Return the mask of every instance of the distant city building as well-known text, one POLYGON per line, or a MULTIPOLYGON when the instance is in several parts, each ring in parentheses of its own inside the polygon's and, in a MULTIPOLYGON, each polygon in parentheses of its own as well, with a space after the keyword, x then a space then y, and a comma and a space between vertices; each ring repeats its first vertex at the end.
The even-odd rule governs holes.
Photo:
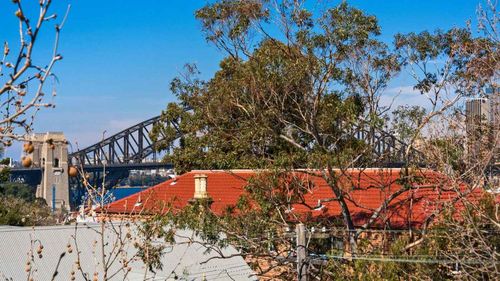
MULTIPOLYGON (((479 157, 487 156, 494 148, 498 149, 498 134, 500 131, 500 96, 498 88, 490 88, 486 90, 487 95, 481 98, 471 98, 466 101, 466 128, 468 140, 468 146, 469 156, 476 161, 482 158, 477 158, 479 157)), ((496 158, 497 153, 494 151, 493 157, 496 158)))
POLYGON ((476 161, 485 157, 481 157, 487 149, 488 139, 485 131, 490 121, 490 104, 488 99, 484 98, 471 98, 466 101, 466 121, 467 143, 468 158, 472 161, 476 161))
POLYGON ((500 92, 498 86, 486 88, 486 95, 481 98, 473 98, 466 101, 466 121, 467 143, 467 149, 470 168, 480 163, 484 164, 488 164, 488 168, 485 172, 488 178, 489 186, 498 188, 500 181, 500 92))
POLYGON ((161 177, 171 177, 175 176, 175 172, 171 169, 159 168, 160 169, 140 170, 131 170, 130 172, 130 176, 148 176, 157 175, 161 177))
POLYGON ((466 101, 466 125, 468 133, 473 133, 484 124, 490 123, 491 117, 491 110, 490 101, 486 98, 471 98, 466 101))
POLYGON ((490 118, 491 122, 494 132, 498 132, 500 129, 500 89, 498 88, 490 88, 487 90, 488 98, 488 99, 490 103, 490 118))

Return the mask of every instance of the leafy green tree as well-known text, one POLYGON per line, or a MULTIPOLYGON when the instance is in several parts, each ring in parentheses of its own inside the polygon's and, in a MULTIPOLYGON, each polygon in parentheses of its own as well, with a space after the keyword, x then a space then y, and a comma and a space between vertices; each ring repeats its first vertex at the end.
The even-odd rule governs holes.
MULTIPOLYGON (((279 10, 273 15, 268 13, 269 5, 267 1, 252 1, 253 5, 240 1, 219 1, 201 8, 196 14, 202 23, 207 38, 230 55, 219 64, 221 68, 210 81, 202 81, 193 76, 197 73, 195 67, 189 67, 185 79, 175 79, 170 86, 180 101, 168 105, 162 116, 164 123, 154 128, 153 139, 159 140, 161 136, 167 136, 158 148, 165 149, 181 134, 180 148, 175 150, 171 159, 180 172, 193 169, 270 168, 292 169, 299 168, 321 169, 322 175, 331 187, 341 205, 345 227, 354 230, 351 214, 346 202, 348 196, 339 183, 334 169, 369 166, 376 161, 371 144, 359 141, 344 127, 363 126, 359 120, 371 126, 370 134, 382 126, 377 96, 391 78, 400 69, 395 57, 391 55, 386 45, 377 40, 380 30, 375 17, 367 15, 345 3, 326 11, 317 18, 301 7, 297 7, 288 1, 283 1, 283 10, 279 10), (262 24, 271 16, 282 18, 284 27, 288 30, 283 40, 269 36, 262 24), (266 34, 254 47, 247 45, 253 25, 266 34)), ((354 249, 355 241, 354 236, 351 240, 354 249)))
POLYGON ((6 167, 3 167, 0 171, 0 183, 4 183, 8 181, 10 178, 10 169, 6 167))
POLYGON ((32 187, 25 184, 19 183, 4 182, 0 184, 0 195, 6 197, 13 197, 21 199, 27 202, 34 202, 35 200, 35 188, 32 187))
MULTIPOLYGON (((6 167, 2 167, 0 171, 0 196, 7 197, 15 197, 24 200, 28 202, 33 202, 35 199, 35 190, 34 188, 22 183, 9 182, 10 180, 10 168, 6 167)), ((7 158, 0 161, 2 163, 5 165, 11 161, 7 158)))
POLYGON ((145 222, 138 225, 137 234, 138 238, 134 244, 134 247, 138 250, 137 257, 140 258, 147 267, 144 273, 144 279, 147 279, 147 274, 148 270, 154 272, 163 268, 163 265, 161 261, 166 246, 162 243, 157 243, 161 239, 167 243, 171 243, 174 241, 172 231, 170 230, 166 230, 168 222, 163 217, 156 216, 145 222))
POLYGON ((10 176, 10 168, 3 168, 0 172, 0 225, 6 224, 7 225, 26 226, 54 224, 55 222, 50 209, 44 200, 39 198, 35 198, 35 189, 32 187, 22 183, 9 182, 10 176))
POLYGON ((51 214, 51 210, 43 200, 36 200, 32 202, 28 202, 22 199, 10 196, 0 196, 0 225, 30 226, 39 225, 50 225, 55 223, 55 219, 51 214))
POLYGON ((468 280, 498 280, 500 277, 500 234, 500 213, 497 194, 485 194, 485 196, 476 201, 465 201, 458 217, 451 209, 447 210, 446 216, 433 228, 438 231, 430 234, 427 241, 433 241, 439 245, 436 249, 436 253, 440 256, 452 261, 447 266, 453 270, 458 271, 459 276, 468 280))
MULTIPOLYGON (((158 144, 157 150, 167 150, 178 144, 167 157, 180 173, 194 169, 228 169, 243 168, 266 169, 261 177, 252 179, 237 206, 229 207, 226 215, 217 217, 209 212, 200 213, 201 206, 194 204, 172 218, 176 224, 196 229, 215 242, 235 244, 251 257, 278 256, 283 251, 272 242, 277 240, 263 237, 264 228, 272 237, 288 224, 282 215, 287 206, 301 202, 301 192, 307 191, 307 183, 300 181, 289 183, 290 189, 283 190, 283 180, 292 171, 320 175, 330 187, 341 209, 341 219, 328 222, 345 228, 351 252, 355 253, 364 231, 372 225, 388 205, 400 195, 414 188, 414 175, 404 168, 401 174, 401 189, 392 191, 365 225, 355 228, 348 203, 351 189, 344 188, 338 177, 350 168, 364 169, 380 163, 388 156, 375 154, 373 140, 385 125, 385 117, 389 109, 379 105, 380 98, 391 79, 403 69, 408 70, 416 80, 414 86, 430 103, 429 113, 416 108, 400 108, 395 116, 404 117, 400 125, 393 124, 410 144, 404 154, 408 168, 416 164, 410 157, 415 141, 422 136, 422 131, 435 117, 448 113, 462 97, 481 87, 489 77, 477 75, 472 66, 478 64, 478 53, 467 48, 470 44, 487 45, 492 41, 473 38, 467 29, 455 29, 444 32, 397 35, 393 49, 378 39, 381 31, 376 18, 350 6, 345 2, 320 12, 311 13, 304 1, 283 0, 279 1, 254 0, 250 1, 220 0, 208 4, 196 12, 207 40, 223 51, 226 56, 220 63, 220 68, 210 80, 201 80, 195 65, 188 65, 183 76, 172 81, 171 89, 178 99, 162 112, 162 121, 155 126, 151 136, 158 144), (366 129, 367 141, 357 140, 351 131, 366 129), (428 67, 431 61, 444 60, 443 66, 428 67), (401 125, 409 120, 411 131, 401 125), (221 232, 226 233, 226 238, 219 237, 221 232)), ((485 56, 495 56, 495 52, 486 52, 485 56)), ((280 245, 290 245, 283 239, 280 245)))
POLYGON ((415 133, 423 121, 426 111, 425 109, 419 106, 415 106, 401 105, 396 108, 392 113, 392 117, 391 128, 401 141, 406 143, 410 143, 415 133))

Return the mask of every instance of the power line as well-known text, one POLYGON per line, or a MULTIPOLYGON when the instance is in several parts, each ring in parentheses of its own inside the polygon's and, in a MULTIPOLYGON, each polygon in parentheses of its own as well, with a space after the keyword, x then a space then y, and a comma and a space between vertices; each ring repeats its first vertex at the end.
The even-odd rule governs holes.
POLYGON ((336 255, 321 255, 321 257, 315 258, 312 260, 316 260, 324 258, 336 259, 341 260, 362 260, 369 261, 386 262, 409 263, 414 263, 437 264, 457 264, 455 263, 464 264, 482 264, 489 263, 500 264, 500 262, 491 262, 487 260, 482 261, 480 260, 465 260, 461 261, 441 259, 412 259, 399 257, 387 258, 383 257, 367 256, 356 256, 348 257, 336 255))
MULTIPOLYGON (((205 270, 194 272, 189 272, 189 275, 200 275, 205 274, 211 272, 213 272, 209 274, 219 273, 221 272, 221 268, 220 268, 217 266, 210 266, 212 267, 205 268, 205 270), (210 268, 215 268, 213 269, 208 269, 210 268)), ((225 266, 223 269, 227 270, 230 269, 236 269, 240 268, 240 270, 244 270, 249 266, 246 264, 241 264, 239 265, 225 266)))

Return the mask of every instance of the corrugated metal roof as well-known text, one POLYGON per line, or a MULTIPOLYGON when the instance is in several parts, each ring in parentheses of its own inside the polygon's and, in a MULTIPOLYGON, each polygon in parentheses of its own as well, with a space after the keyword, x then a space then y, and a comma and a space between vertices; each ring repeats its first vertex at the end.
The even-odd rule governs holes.
MULTIPOLYGON (((80 257, 82 271, 88 275, 90 281, 96 271, 101 281, 103 276, 100 242, 100 225, 80 225, 76 228, 72 226, 31 227, 0 227, 0 280, 27 280, 26 264, 31 249, 34 255, 34 260, 31 264, 33 280, 50 280, 57 267, 58 272, 55 280, 70 280, 71 271, 75 271, 75 280, 84 280, 82 274, 77 268, 76 262, 78 258, 74 237, 75 233, 80 257), (43 246, 42 258, 38 258, 37 249, 40 242, 43 246), (62 253, 66 253, 61 259, 59 267, 56 266, 62 253), (73 248, 70 254, 67 248, 68 243, 73 248)), ((192 231, 178 230, 175 237, 176 243, 167 245, 162 258, 163 269, 155 273, 147 272, 148 280, 204 280, 256 280, 251 269, 240 256, 224 259, 212 258, 218 256, 214 251, 208 252, 206 247, 198 242, 202 242, 199 238, 195 237, 192 231), (194 239, 195 243, 189 243, 190 239, 194 239)), ((132 258, 137 252, 133 244, 137 228, 131 225, 130 232, 133 237, 122 246, 123 251, 109 268, 108 275, 117 274, 110 280, 144 280, 145 265, 137 257, 129 263, 132 271, 121 270, 121 260, 132 258)), ((108 224, 105 232, 106 252, 110 258, 114 246, 124 239, 127 228, 124 224, 108 224), (111 231, 113 226, 117 231, 111 231)), ((222 249, 223 254, 227 256, 238 253, 232 246, 222 249)))

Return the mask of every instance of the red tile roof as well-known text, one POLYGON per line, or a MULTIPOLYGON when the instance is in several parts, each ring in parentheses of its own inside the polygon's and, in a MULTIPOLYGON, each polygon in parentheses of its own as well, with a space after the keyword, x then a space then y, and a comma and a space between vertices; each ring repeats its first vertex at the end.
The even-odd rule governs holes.
MULTIPOLYGON (((250 177, 262 175, 262 173, 250 170, 234 170, 232 171, 192 171, 138 193, 114 202, 107 206, 107 212, 113 214, 148 214, 162 212, 170 208, 177 209, 185 207, 194 194, 194 174, 207 174, 207 190, 209 195, 213 200, 211 210, 217 214, 222 214, 227 206, 234 206, 243 193, 250 177)), ((453 190, 453 187, 446 186, 448 181, 437 173, 429 170, 419 171, 422 180, 413 182, 412 189, 404 192, 391 201, 386 211, 382 213, 377 221, 379 226, 388 224, 392 227, 399 228, 422 225, 426 219, 442 205, 451 202, 456 206, 460 207, 459 193, 453 190)), ((365 223, 387 198, 402 187, 399 183, 400 169, 372 169, 370 170, 352 170, 339 176, 342 187, 346 189, 347 203, 355 224, 359 226, 365 223)), ((341 208, 337 201, 324 202, 318 205, 318 200, 322 200, 336 198, 330 187, 322 177, 306 174, 297 170, 300 177, 308 179, 312 184, 310 189, 304 196, 305 202, 308 206, 300 204, 291 205, 291 213, 318 220, 325 219, 341 218, 341 208)), ((476 201, 484 192, 478 188, 466 196, 476 201)), ((462 192, 467 192, 467 186, 462 184, 457 188, 462 192)))

